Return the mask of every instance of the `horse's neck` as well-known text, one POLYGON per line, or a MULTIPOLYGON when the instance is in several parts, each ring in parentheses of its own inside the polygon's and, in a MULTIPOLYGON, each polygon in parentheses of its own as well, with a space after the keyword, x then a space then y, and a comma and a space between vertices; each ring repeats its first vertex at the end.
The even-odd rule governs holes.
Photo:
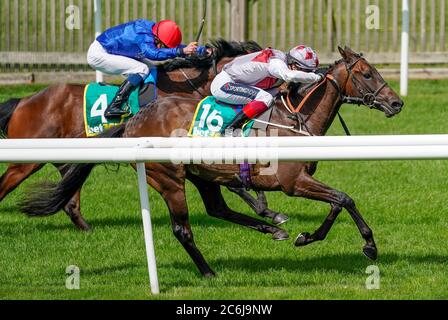
MULTIPOLYGON (((308 118, 302 115, 302 118, 307 120, 305 124, 301 129, 308 131, 311 135, 318 136, 325 135, 334 120, 341 105, 338 92, 331 82, 327 80, 326 85, 325 96, 319 103, 312 114, 308 118)), ((286 108, 280 98, 276 101, 276 106, 273 112, 272 122, 287 126, 295 126, 297 130, 297 122, 287 117, 292 115, 286 108)), ((291 135, 298 134, 291 130, 282 129, 278 131, 280 135, 291 135)))
POLYGON ((203 95, 210 95, 210 87, 211 81, 214 77, 213 72, 211 69, 182 68, 167 72, 163 71, 159 72, 158 76, 157 85, 159 91, 162 95, 175 92, 178 93, 192 95, 197 95, 196 88, 203 95))
POLYGON ((224 65, 235 59, 235 57, 224 57, 216 62, 216 71, 213 65, 209 68, 188 68, 188 67, 176 69, 172 71, 159 71, 158 80, 158 88, 163 91, 170 91, 174 89, 181 92, 191 93, 192 87, 189 81, 204 95, 210 95, 210 85, 217 73, 221 72, 224 65))
POLYGON ((329 79, 325 82, 327 87, 326 89, 324 98, 320 102, 313 113, 308 120, 307 126, 311 132, 312 135, 321 136, 325 135, 329 128, 333 122, 339 110, 341 103, 339 93, 329 79))

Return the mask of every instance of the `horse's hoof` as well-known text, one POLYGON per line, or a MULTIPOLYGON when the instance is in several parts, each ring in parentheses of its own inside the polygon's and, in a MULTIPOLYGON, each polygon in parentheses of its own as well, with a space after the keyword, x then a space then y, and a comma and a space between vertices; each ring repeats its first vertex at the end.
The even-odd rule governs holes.
POLYGON ((295 246, 299 246, 298 247, 307 245, 308 244, 308 240, 310 236, 311 235, 307 232, 303 232, 305 233, 300 233, 297 237, 295 241, 295 246))
POLYGON ((216 276, 216 274, 212 271, 208 271, 210 272, 203 273, 203 277, 206 278, 212 278, 216 276))
POLYGON ((289 217, 280 213, 278 213, 272 220, 272 222, 273 224, 278 226, 283 224, 287 222, 289 219, 289 217))
POLYGON ((78 229, 81 231, 85 232, 89 232, 93 231, 93 229, 89 224, 85 223, 78 225, 78 229))
POLYGON ((275 232, 274 232, 272 236, 272 239, 276 241, 282 241, 287 240, 289 239, 289 235, 286 231, 282 230, 280 230, 275 232))
POLYGON ((374 246, 369 245, 365 245, 363 249, 363 252, 366 257, 373 261, 377 259, 378 251, 377 253, 377 248, 374 246))

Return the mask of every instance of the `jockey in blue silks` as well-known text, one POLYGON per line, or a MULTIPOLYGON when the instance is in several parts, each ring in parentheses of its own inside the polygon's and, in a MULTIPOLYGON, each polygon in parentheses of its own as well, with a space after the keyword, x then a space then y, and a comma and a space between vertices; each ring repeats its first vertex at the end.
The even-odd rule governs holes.
POLYGON ((113 100, 106 110, 104 116, 108 118, 118 118, 128 113, 121 108, 129 97, 129 95, 151 75, 155 86, 156 76, 155 70, 150 70, 147 64, 141 62, 142 58, 157 61, 162 61, 197 53, 201 55, 206 53, 206 48, 199 46, 194 41, 188 45, 182 45, 182 33, 176 23, 170 20, 164 20, 157 23, 142 19, 110 28, 96 38, 88 50, 87 59, 90 66, 96 70, 109 74, 115 75, 120 74, 128 77, 122 84, 113 100))

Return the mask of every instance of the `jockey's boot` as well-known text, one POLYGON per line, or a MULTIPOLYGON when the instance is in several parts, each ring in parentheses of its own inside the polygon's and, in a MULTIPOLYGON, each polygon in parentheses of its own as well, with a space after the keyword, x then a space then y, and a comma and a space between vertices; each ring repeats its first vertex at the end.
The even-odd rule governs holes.
POLYGON ((221 130, 221 135, 225 135, 226 132, 231 132, 237 128, 241 128, 244 123, 248 120, 252 119, 259 115, 268 109, 268 107, 265 103, 260 101, 254 100, 245 105, 242 110, 234 119, 230 125, 225 128, 221 130))
POLYGON ((105 118, 110 119, 115 118, 119 118, 128 113, 128 112, 121 109, 123 105, 128 99, 131 93, 139 86, 143 79, 140 75, 130 75, 121 85, 110 105, 107 108, 104 114, 105 118))
POLYGON ((223 136, 228 132, 232 133, 235 129, 237 129, 241 128, 244 123, 248 120, 250 119, 242 110, 241 112, 237 114, 237 115, 233 120, 231 124, 226 127, 222 129, 221 134, 223 136))

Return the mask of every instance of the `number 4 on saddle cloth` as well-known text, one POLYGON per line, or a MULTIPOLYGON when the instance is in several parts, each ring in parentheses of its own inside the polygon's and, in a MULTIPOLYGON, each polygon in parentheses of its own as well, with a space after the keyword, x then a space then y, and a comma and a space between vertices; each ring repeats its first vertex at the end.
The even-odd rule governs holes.
POLYGON ((123 107, 123 110, 130 112, 122 118, 108 119, 104 117, 104 113, 107 107, 112 101, 119 87, 115 85, 111 85, 99 83, 90 83, 85 87, 84 98, 84 104, 83 108, 85 128, 87 137, 95 137, 111 127, 122 124, 127 121, 138 112, 141 108, 146 106, 152 102, 156 97, 156 88, 154 84, 157 76, 157 70, 154 68, 143 84, 132 92, 128 100, 123 107), (149 92, 150 90, 154 90, 154 92, 149 92))

